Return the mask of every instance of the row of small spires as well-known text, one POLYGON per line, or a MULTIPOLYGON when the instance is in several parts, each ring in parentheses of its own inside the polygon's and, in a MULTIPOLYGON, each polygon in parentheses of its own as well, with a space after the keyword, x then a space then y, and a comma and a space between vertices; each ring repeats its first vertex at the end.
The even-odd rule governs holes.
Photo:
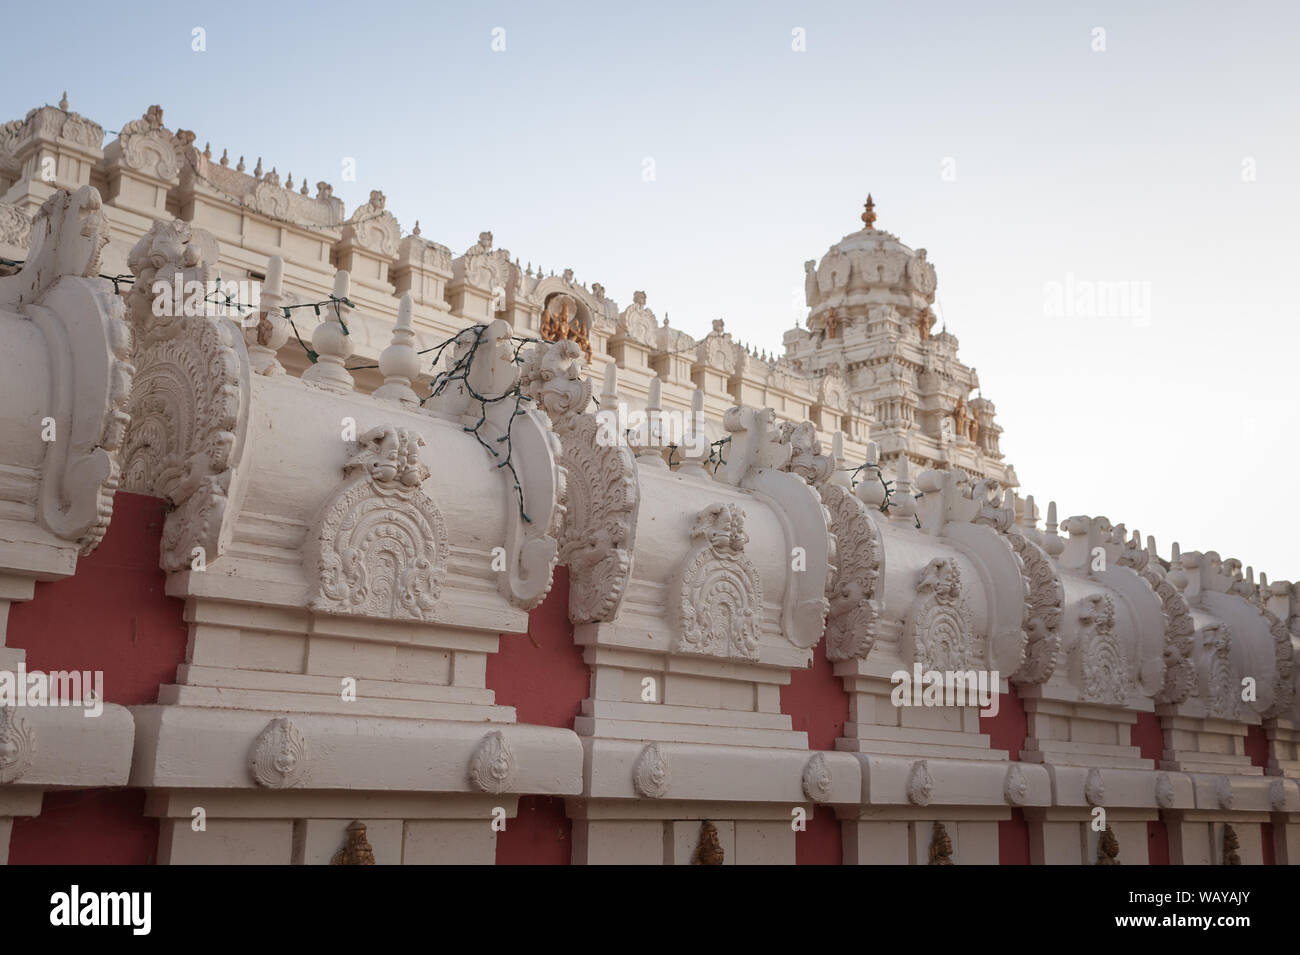
MULTIPOLYGON (((374 396, 391 399, 413 406, 421 402, 411 386, 420 374, 420 362, 412 326, 413 300, 409 292, 401 298, 390 345, 380 354, 378 367, 385 380, 374 396)), ((910 523, 916 514, 916 498, 912 491, 911 465, 906 453, 898 458, 891 490, 883 480, 878 444, 868 441, 863 469, 879 473, 882 479, 863 479, 854 488, 855 496, 872 508, 887 504, 890 518, 910 523)), ((351 347, 339 314, 318 324, 312 335, 312 346, 318 360, 302 375, 305 380, 336 384, 349 391, 353 386, 351 371, 343 364, 351 355, 351 347)), ((1050 556, 1059 557, 1067 545, 1060 535, 1056 501, 1049 502, 1043 532, 1037 530, 1038 514, 1033 495, 1025 496, 1022 508, 1017 508, 1018 497, 1012 489, 1005 490, 1001 505, 1021 530, 1029 532, 1050 556)), ((283 262, 280 256, 270 257, 262 295, 264 315, 282 330, 289 320, 280 317, 280 304, 283 298, 283 262)), ((1144 549, 1138 529, 1127 539, 1124 524, 1113 526, 1110 541, 1133 551, 1144 551, 1150 561, 1165 565, 1157 555, 1155 536, 1147 536, 1144 549)), ((1185 560, 1176 541, 1167 567, 1170 582, 1181 591, 1187 584, 1185 570, 1195 568, 1198 557, 1190 553, 1185 560)), ((600 406, 616 407, 619 402, 616 361, 610 360, 605 363, 600 406)), ((335 276, 331 298, 337 310, 353 306, 337 304, 347 301, 350 289, 350 273, 340 269, 335 276)), ((662 381, 658 375, 650 379, 645 410, 652 419, 662 410, 662 381)), ((702 473, 713 449, 690 455, 684 446, 694 442, 684 441, 680 450, 686 471, 702 473)), ((843 432, 833 432, 830 459, 835 474, 852 471, 844 465, 843 432)), ((263 373, 274 360, 274 350, 263 347, 249 350, 256 373, 263 373)), ((692 393, 691 435, 702 417, 705 393, 698 385, 692 393)), ((638 460, 667 467, 662 448, 653 446, 638 449, 638 460)), ((1252 591, 1255 587, 1253 567, 1245 568, 1244 582, 1252 591)), ((1266 574, 1260 573, 1259 591, 1269 589, 1266 574)))

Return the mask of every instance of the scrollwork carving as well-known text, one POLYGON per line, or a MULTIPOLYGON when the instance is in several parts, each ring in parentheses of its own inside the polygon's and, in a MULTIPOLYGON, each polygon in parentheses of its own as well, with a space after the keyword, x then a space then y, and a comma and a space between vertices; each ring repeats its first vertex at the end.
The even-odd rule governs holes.
POLYGON ((676 595, 677 636, 673 648, 674 652, 703 654, 752 660, 758 659, 762 610, 762 583, 757 569, 744 553, 748 537, 744 530, 744 513, 735 503, 716 503, 696 514, 691 534, 695 546, 682 563, 679 573, 680 585, 676 595))

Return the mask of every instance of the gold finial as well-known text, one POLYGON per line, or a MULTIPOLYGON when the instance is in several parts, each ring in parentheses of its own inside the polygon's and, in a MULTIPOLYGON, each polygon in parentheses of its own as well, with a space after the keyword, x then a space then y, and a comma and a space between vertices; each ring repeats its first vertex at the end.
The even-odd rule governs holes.
POLYGON ((876 220, 877 216, 874 210, 874 202, 872 196, 869 194, 865 204, 865 210, 861 217, 867 228, 873 228, 876 220))

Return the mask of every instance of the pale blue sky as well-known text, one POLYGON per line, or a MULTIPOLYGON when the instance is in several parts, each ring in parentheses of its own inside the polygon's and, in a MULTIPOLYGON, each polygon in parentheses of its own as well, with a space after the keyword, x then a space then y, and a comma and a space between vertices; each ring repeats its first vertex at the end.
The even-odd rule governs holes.
POLYGON ((73 1, 8 9, 7 73, 0 119, 16 118, 68 90, 72 108, 114 130, 159 102, 167 124, 281 173, 331 182, 350 210, 379 187, 402 224, 461 253, 487 228, 520 259, 601 283, 622 303, 644 288, 652 308, 695 335, 721 316, 736 335, 774 352, 786 327, 801 316, 802 264, 857 227, 864 194, 874 192, 882 227, 929 253, 939 272, 938 308, 998 409, 1005 450, 1030 494, 1059 500, 1062 514, 1101 513, 1189 549, 1217 549, 1275 577, 1300 577, 1292 488, 1300 465, 1295 277, 1300 215, 1300 10, 1295 3, 1099 3, 1058 11, 1043 3, 470 4, 103 4, 73 1), (1045 284, 1073 280, 1150 283, 1150 318, 1045 315, 1045 284), (356 159, 357 181, 341 181, 343 157, 356 159), (191 50, 192 28, 206 29, 206 52, 191 50), (806 30, 806 52, 792 51, 792 29, 806 30), (495 27, 505 28, 505 52, 491 50, 495 27), (656 180, 642 181, 644 158, 654 158, 656 180), (1105 29, 1105 52, 1093 52, 1095 27, 1105 29), (955 181, 942 178, 945 157, 955 161, 955 181))

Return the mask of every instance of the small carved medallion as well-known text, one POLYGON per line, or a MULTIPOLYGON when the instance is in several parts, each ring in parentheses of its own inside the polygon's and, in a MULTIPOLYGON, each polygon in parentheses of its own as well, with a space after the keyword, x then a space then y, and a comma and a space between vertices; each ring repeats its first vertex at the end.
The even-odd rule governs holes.
POLYGON ((803 791, 812 802, 825 802, 829 798, 832 784, 832 777, 830 769, 822 753, 817 753, 806 763, 802 776, 802 783, 803 791))
POLYGON ((1158 777, 1155 784, 1155 799, 1158 806, 1163 809, 1167 809, 1172 808, 1174 801, 1174 790, 1170 776, 1166 773, 1161 773, 1158 777))
POLYGON ((1026 802, 1028 791, 1028 782, 1018 762, 1011 762, 1004 781, 1004 797, 1009 804, 1015 806, 1023 806, 1026 802))
POLYGON ((271 722, 257 738, 250 756, 250 770, 255 781, 260 785, 270 788, 292 788, 301 785, 307 770, 307 747, 305 738, 295 723, 290 718, 280 718, 271 722))
POLYGON ((647 798, 661 798, 667 794, 670 784, 670 768, 667 760, 656 743, 650 743, 643 750, 637 760, 633 772, 633 783, 637 794, 647 798))
POLYGON ((512 783, 516 769, 516 762, 512 751, 500 730, 485 735, 476 748, 470 762, 469 777, 473 784, 482 791, 495 794, 507 791, 512 783))
POLYGON ((933 788, 933 780, 929 772, 926 760, 919 760, 914 763, 909 775, 906 786, 907 797, 912 804, 921 807, 927 806, 930 802, 933 788))
POLYGON ((1094 807, 1103 806, 1105 801, 1105 790, 1101 772, 1095 767, 1090 769, 1086 777, 1084 789, 1085 798, 1089 805, 1094 807))

